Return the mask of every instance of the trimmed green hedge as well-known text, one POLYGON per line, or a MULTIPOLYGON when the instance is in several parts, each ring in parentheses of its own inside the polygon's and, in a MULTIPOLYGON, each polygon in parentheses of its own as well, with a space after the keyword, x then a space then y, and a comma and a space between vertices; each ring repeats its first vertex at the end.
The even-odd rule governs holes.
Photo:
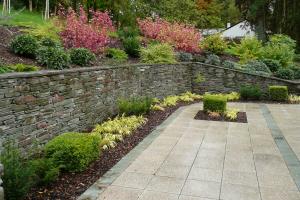
POLYGON ((242 99, 249 100, 259 100, 261 98, 262 94, 262 92, 259 86, 257 85, 245 85, 240 88, 240 94, 242 99))
POLYGON ((204 111, 219 112, 224 113, 226 110, 227 102, 227 98, 223 96, 217 95, 205 94, 203 100, 203 105, 204 111))
POLYGON ((56 166, 60 166, 67 171, 74 172, 78 171, 82 171, 86 169, 90 163, 98 158, 100 153, 99 150, 100 137, 88 134, 80 133, 74 133, 65 133, 53 139, 48 143, 47 143, 45 147, 45 151, 46 157, 53 159, 56 166))
POLYGON ((270 99, 274 101, 284 101, 288 100, 288 87, 286 86, 269 86, 269 91, 270 99))

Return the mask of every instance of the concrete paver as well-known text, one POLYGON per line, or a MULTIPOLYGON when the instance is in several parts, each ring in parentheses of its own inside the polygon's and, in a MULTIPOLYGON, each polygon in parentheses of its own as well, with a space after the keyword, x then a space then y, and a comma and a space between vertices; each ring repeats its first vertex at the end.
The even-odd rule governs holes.
MULTIPOLYGON (((247 112, 248 123, 216 122, 193 119, 198 110, 202 109, 202 103, 190 105, 179 110, 176 115, 172 115, 167 125, 159 127, 160 133, 156 135, 152 142, 137 155, 118 176, 103 188, 105 190, 98 196, 99 200, 107 199, 112 200, 209 200, 300 200, 300 194, 296 184, 297 180, 294 175, 300 175, 300 168, 296 165, 287 165, 286 162, 290 153, 290 148, 285 151, 284 146, 274 140, 274 129, 270 129, 270 124, 264 113, 260 104, 248 103, 229 103, 229 107, 236 107, 247 112)), ((300 105, 281 105, 271 104, 267 106, 286 140, 295 154, 300 158, 300 105)), ((151 133, 148 137, 153 137, 151 133)))

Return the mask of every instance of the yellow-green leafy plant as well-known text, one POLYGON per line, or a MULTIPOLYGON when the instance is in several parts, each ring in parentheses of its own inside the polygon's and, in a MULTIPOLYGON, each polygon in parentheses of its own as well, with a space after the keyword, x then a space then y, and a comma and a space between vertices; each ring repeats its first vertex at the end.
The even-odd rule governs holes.
POLYGON ((200 47, 206 51, 216 54, 220 54, 224 52, 227 47, 227 42, 222 38, 220 34, 215 34, 207 37, 200 43, 200 47))
POLYGON ((225 94, 225 96, 226 96, 228 101, 233 101, 241 99, 240 98, 240 94, 236 92, 232 92, 228 94, 225 94))
POLYGON ((156 98, 153 98, 152 101, 153 104, 157 104, 160 103, 160 99, 156 98))
POLYGON ((151 44, 144 48, 141 48, 141 58, 142 62, 147 63, 153 64, 156 63, 162 63, 171 64, 176 63, 175 54, 173 48, 173 47, 168 44, 164 43, 165 44, 151 44))
POLYGON ((23 72, 38 71, 39 69, 40 68, 36 66, 23 64, 19 63, 19 64, 9 66, 13 71, 18 72, 23 72))
POLYGON ((288 101, 290 102, 288 103, 296 104, 300 103, 300 96, 296 95, 289 95, 288 101))
POLYGON ((112 148, 116 146, 116 142, 123 140, 123 138, 127 136, 132 134, 132 132, 145 123, 146 123, 146 118, 145 118, 141 116, 132 116, 126 117, 123 115, 119 116, 114 119, 110 119, 107 121, 103 123, 96 126, 92 132, 92 135, 100 135, 102 139, 103 140, 105 140, 99 144, 102 149, 112 148))
POLYGON ((153 105, 151 106, 151 110, 158 111, 164 111, 165 110, 164 107, 163 107, 158 104, 153 105))
POLYGON ((163 101, 161 105, 164 107, 175 106, 179 100, 179 97, 177 96, 169 96, 165 98, 164 97, 163 101))
POLYGON ((181 94, 180 96, 186 96, 193 99, 194 100, 199 100, 203 98, 203 96, 198 94, 193 93, 189 91, 186 92, 181 94))
POLYGON ((204 76, 204 74, 203 76, 200 72, 196 75, 195 82, 196 83, 201 83, 205 81, 206 80, 204 76))
POLYGON ((237 119, 237 115, 239 111, 238 109, 227 109, 225 112, 225 114, 226 118, 227 118, 231 120, 236 120, 237 119))

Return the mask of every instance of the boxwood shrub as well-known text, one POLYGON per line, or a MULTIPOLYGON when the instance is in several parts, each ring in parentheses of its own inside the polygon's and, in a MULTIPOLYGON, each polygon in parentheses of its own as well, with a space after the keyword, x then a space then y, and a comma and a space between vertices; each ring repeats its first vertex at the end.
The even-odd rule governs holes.
POLYGON ((204 111, 218 112, 223 113, 226 111, 227 102, 227 98, 223 96, 217 95, 205 94, 203 100, 203 105, 204 111))
POLYGON ((274 101, 284 101, 288 100, 288 87, 286 86, 269 86, 269 91, 270 99, 274 101))
POLYGON ((262 94, 262 92, 259 86, 257 85, 245 85, 240 88, 240 95, 242 99, 249 100, 259 100, 261 98, 262 94))
POLYGON ((39 48, 39 44, 37 39, 33 36, 28 34, 24 34, 15 37, 10 44, 10 47, 13 52, 20 55, 31 58, 34 58, 36 54, 37 49, 39 48))
POLYGON ((283 79, 291 80, 294 79, 294 75, 295 75, 293 70, 289 68, 281 68, 275 73, 275 77, 277 77, 283 79))
POLYGON ((70 58, 69 54, 64 51, 63 49, 54 47, 41 47, 37 52, 37 59, 39 63, 46 66, 50 69, 62 69, 67 68, 70 62, 70 58))
POLYGON ((48 143, 47 143, 45 147, 45 151, 46 157, 52 159, 56 166, 61 166, 62 169, 72 172, 81 171, 85 170, 91 162, 97 159, 99 155, 99 149, 100 137, 94 135, 79 133, 70 132, 72 133, 66 133, 59 136, 53 139, 48 143))
POLYGON ((75 48, 70 50, 70 58, 72 63, 80 66, 89 65, 94 59, 95 61, 95 55, 89 50, 85 48, 75 48))

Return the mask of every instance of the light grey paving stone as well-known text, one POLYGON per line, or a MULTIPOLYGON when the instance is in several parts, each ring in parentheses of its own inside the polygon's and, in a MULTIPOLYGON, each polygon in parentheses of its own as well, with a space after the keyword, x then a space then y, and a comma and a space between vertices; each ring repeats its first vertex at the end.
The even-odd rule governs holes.
POLYGON ((195 167, 204 168, 210 169, 221 170, 223 169, 224 157, 197 157, 195 160, 194 164, 193 164, 195 167))
POLYGON ((258 186, 257 177, 255 172, 246 172, 232 171, 228 171, 224 170, 223 175, 223 181, 221 182, 225 183, 241 185, 253 187, 256 188, 254 187, 258 188, 258 186))
POLYGON ((254 161, 250 159, 242 159, 244 160, 237 159, 233 157, 225 157, 224 170, 228 171, 232 171, 249 172, 255 172, 255 168, 254 161))
POLYGON ((165 193, 154 191, 145 190, 140 197, 139 200, 178 200, 178 195, 173 194, 165 193))
POLYGON ((110 186, 103 192, 97 200, 138 200, 139 196, 142 194, 143 190, 139 190, 137 189, 120 187, 114 186, 110 186))
POLYGON ((262 200, 300 200, 300 196, 299 191, 293 191, 283 190, 268 188, 261 187, 260 189, 262 198, 262 200))
POLYGON ((198 158, 202 157, 206 157, 215 158, 224 159, 225 153, 225 149, 212 149, 202 148, 202 146, 199 150, 197 157, 198 158))
POLYGON ((274 174, 265 173, 258 176, 259 185, 262 186, 260 187, 277 188, 287 190, 297 190, 297 187, 294 182, 291 176, 274 175, 274 174))
POLYGON ((218 200, 216 199, 206 198, 196 197, 190 196, 180 195, 179 198, 179 200, 218 200))
POLYGON ((186 179, 190 170, 191 167, 189 166, 181 166, 175 165, 163 164, 158 170, 156 173, 156 175, 160 176, 173 177, 173 178, 186 179))
POLYGON ((220 190, 220 186, 221 184, 217 182, 205 181, 191 180, 187 180, 182 190, 181 194, 183 195, 199 197, 203 197, 208 198, 217 199, 219 198, 220 190))
POLYGON ((174 153, 169 155, 166 159, 164 163, 168 164, 169 165, 187 166, 191 166, 193 163, 196 156, 196 154, 190 155, 183 152, 181 153, 174 153))
POLYGON ((146 188, 148 190, 156 191, 161 192, 171 193, 176 194, 180 194, 181 189, 182 189, 184 183, 184 179, 180 179, 168 177, 165 177, 155 176, 150 182, 146 188))
POLYGON ((161 162, 146 162, 142 160, 136 160, 124 171, 129 172, 130 172, 146 174, 153 174, 158 170, 161 165, 163 161, 161 162))
POLYGON ((280 156, 267 154, 254 154, 254 157, 256 168, 258 175, 269 173, 270 174, 278 175, 289 176, 289 172, 287 167, 284 161, 280 156))
POLYGON ((258 188, 254 187, 244 186, 240 185, 223 183, 222 186, 220 199, 225 200, 260 200, 260 194, 258 188))
POLYGON ((192 179, 196 180, 207 181, 221 182, 222 176, 222 170, 208 169, 204 168, 192 167, 192 168, 189 174, 188 179, 192 179))
POLYGON ((153 175, 144 174, 136 173, 124 172, 111 184, 117 186, 134 188, 139 189, 145 189, 145 188, 153 177, 153 175))

